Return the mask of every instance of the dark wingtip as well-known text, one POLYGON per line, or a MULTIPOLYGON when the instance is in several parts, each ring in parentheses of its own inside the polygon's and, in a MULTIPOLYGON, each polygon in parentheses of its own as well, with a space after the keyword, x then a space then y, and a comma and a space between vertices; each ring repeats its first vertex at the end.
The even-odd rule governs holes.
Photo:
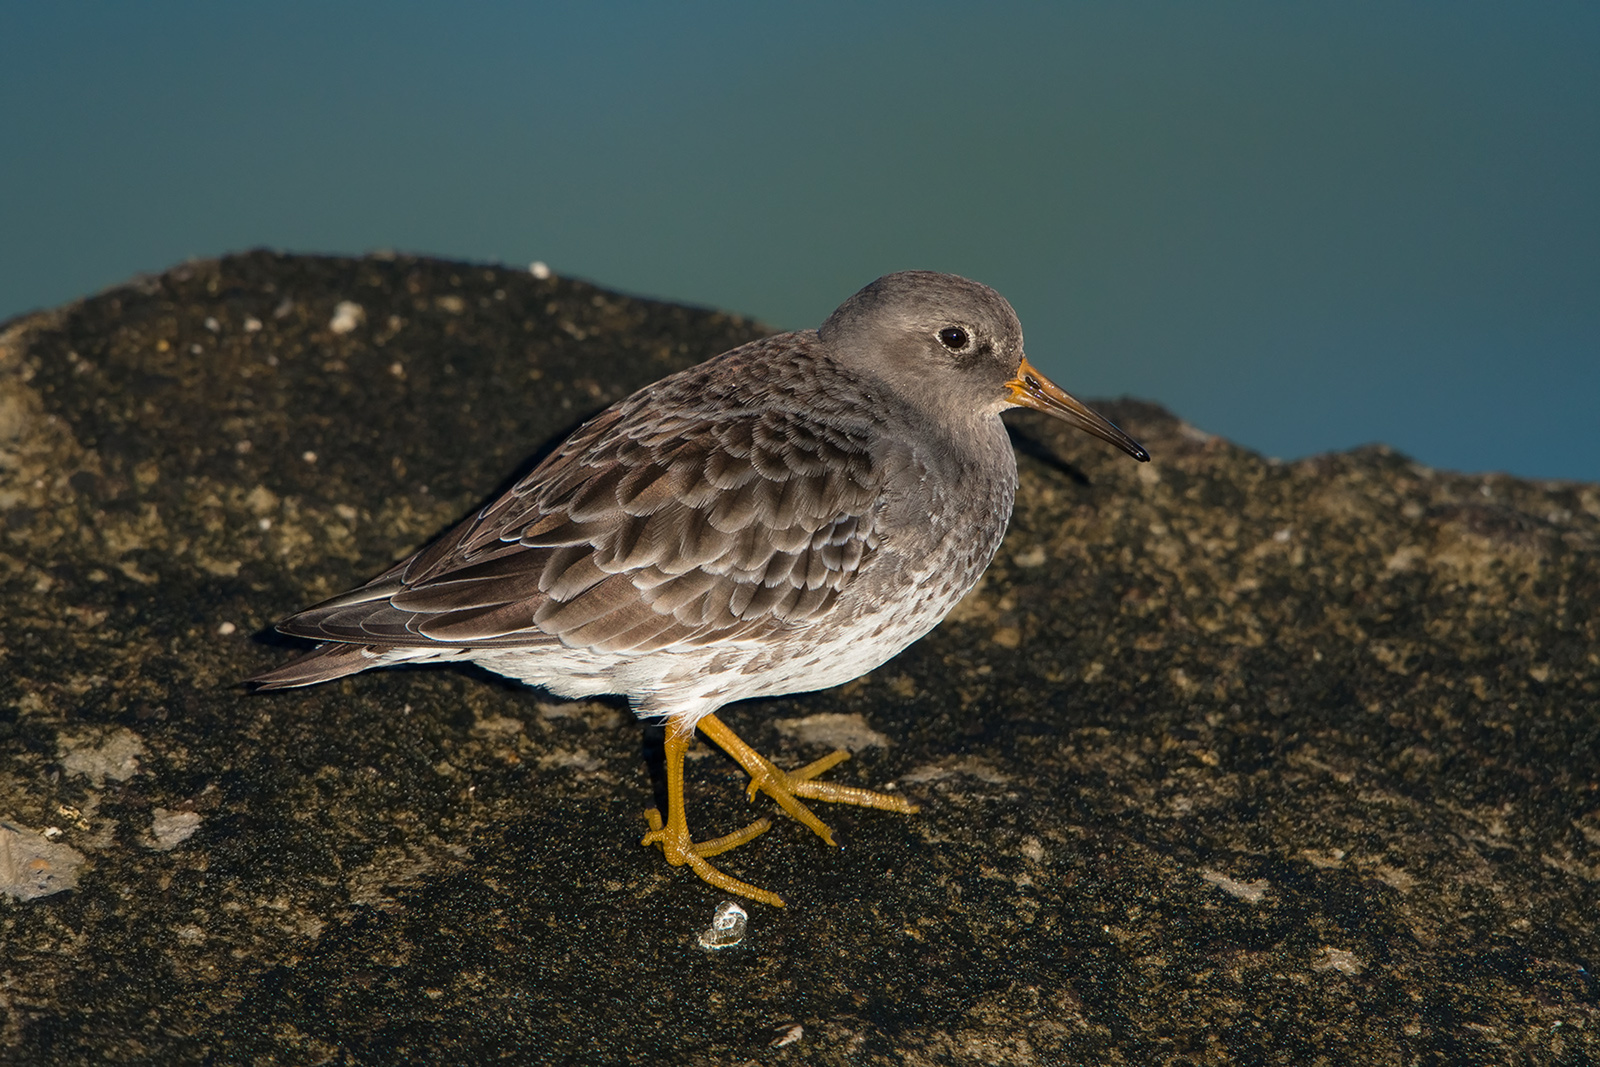
POLYGON ((312 649, 278 668, 255 675, 239 683, 255 692, 270 691, 311 685, 356 673, 379 665, 376 650, 364 645, 330 642, 312 649))

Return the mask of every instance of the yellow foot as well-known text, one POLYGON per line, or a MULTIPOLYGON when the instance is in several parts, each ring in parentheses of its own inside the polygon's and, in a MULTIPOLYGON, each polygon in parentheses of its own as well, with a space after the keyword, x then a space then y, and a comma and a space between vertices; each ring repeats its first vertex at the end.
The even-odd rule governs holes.
POLYGON ((918 811, 917 806, 905 798, 857 787, 812 780, 817 776, 849 758, 849 752, 838 750, 791 772, 783 771, 748 745, 714 715, 706 715, 698 721, 698 728, 744 767, 751 777, 747 792, 752 800, 757 792, 767 793, 789 815, 808 827, 832 847, 836 844, 829 828, 797 798, 801 797, 828 802, 849 804, 908 814, 918 811))
POLYGON ((696 843, 691 840, 685 826, 673 826, 663 822, 660 812, 653 807, 644 813, 651 830, 641 840, 642 846, 658 846, 671 866, 688 865, 705 882, 722 890, 748 899, 778 907, 784 907, 784 901, 775 894, 725 874, 707 862, 706 857, 713 856, 748 842, 770 828, 772 822, 766 818, 759 819, 738 831, 712 840, 696 843))

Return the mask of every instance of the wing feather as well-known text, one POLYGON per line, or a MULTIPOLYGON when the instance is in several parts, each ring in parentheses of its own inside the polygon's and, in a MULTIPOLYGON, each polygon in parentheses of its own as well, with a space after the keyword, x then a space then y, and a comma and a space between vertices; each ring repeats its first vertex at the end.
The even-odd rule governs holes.
POLYGON ((804 624, 826 610, 871 561, 879 543, 876 521, 882 498, 882 452, 897 446, 877 439, 871 424, 847 403, 852 391, 843 379, 820 392, 826 402, 815 408, 775 403, 774 360, 759 350, 774 341, 796 350, 813 373, 844 373, 808 354, 808 335, 792 335, 741 349, 663 381, 594 418, 509 491, 425 549, 365 586, 289 618, 281 629, 321 640, 392 646, 535 646, 554 643, 600 651, 642 651, 698 647, 715 641, 804 624))

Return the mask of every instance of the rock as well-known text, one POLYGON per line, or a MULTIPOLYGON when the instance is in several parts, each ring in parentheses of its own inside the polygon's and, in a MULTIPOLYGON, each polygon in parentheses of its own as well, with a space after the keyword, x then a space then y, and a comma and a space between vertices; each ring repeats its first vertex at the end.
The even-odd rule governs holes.
MULTIPOLYGON (((1381 447, 1278 464, 1130 400, 1106 408, 1156 456, 1146 467, 1044 420, 1016 419, 1022 478, 1013 530, 984 583, 936 633, 872 675, 833 691, 730 708, 726 717, 757 747, 793 765, 818 757, 832 735, 869 739, 833 777, 906 792, 920 815, 827 809, 845 848, 831 852, 789 821, 719 863, 791 901, 784 911, 751 905, 741 940, 713 954, 698 947, 721 898, 637 843, 652 790, 641 732, 619 702, 564 702, 466 669, 375 672, 306 691, 252 696, 237 681, 288 656, 272 620, 377 573, 480 503, 583 417, 651 379, 763 332, 746 319, 627 298, 545 273, 394 257, 342 260, 254 253, 185 267, 6 325, 0 339, 0 811, 89 859, 73 891, 0 906, 6 977, 0 1057, 8 1062, 530 1060, 745 1062, 781 1045, 815 1063, 1588 1062, 1596 1057, 1600 814, 1600 486, 1433 472, 1381 447)), ((748 821, 742 776, 724 759, 691 762, 690 803, 702 835, 748 821)))
POLYGON ((47 836, 0 819, 0 895, 10 896, 18 901, 27 902, 72 889, 77 885, 77 871, 86 859, 82 853, 47 836))
POLYGON ((85 734, 61 734, 57 740, 59 765, 64 773, 89 778, 97 789, 108 779, 125 781, 140 772, 139 758, 143 753, 143 745, 138 736, 126 727, 103 731, 92 729, 85 734))
POLYGON ((169 851, 177 847, 196 833, 204 818, 194 811, 172 811, 158 807, 153 809, 149 837, 141 843, 160 851, 169 851))

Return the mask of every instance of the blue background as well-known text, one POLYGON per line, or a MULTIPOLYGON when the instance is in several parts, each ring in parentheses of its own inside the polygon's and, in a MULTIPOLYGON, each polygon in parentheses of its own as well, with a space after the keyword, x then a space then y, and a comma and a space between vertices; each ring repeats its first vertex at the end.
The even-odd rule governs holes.
POLYGON ((1284 458, 1381 439, 1433 466, 1600 480, 1600 5, 1591 3, 815 4, 792 8, 758 4, 30 4, 0 1, 0 318, 69 300, 138 273, 250 246, 351 253, 386 248, 522 265, 535 260, 625 291, 738 310, 782 327, 815 326, 841 299, 881 272, 911 267, 956 271, 996 286, 1019 308, 1034 361, 1079 396, 1132 394, 1159 400, 1199 427, 1284 458))

